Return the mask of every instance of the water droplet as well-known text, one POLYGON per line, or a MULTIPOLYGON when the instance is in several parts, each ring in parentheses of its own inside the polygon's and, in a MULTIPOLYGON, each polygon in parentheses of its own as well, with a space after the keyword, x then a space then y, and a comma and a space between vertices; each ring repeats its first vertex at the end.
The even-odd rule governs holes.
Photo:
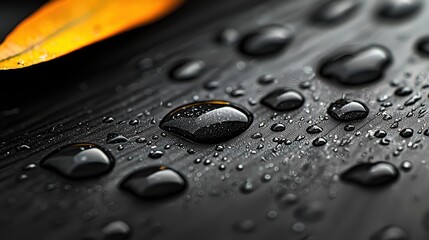
POLYGON ((49 155, 40 163, 42 167, 51 169, 67 177, 74 178, 84 178, 95 177, 108 172, 112 169, 114 163, 112 158, 98 147, 97 145, 85 143, 73 144, 61 148, 49 155))
POLYGON ((236 222, 233 226, 234 229, 238 232, 244 233, 248 233, 254 231, 256 227, 256 225, 254 221, 250 220, 243 220, 245 221, 236 222))
POLYGON ((286 128, 284 124, 280 123, 276 123, 271 126, 271 130, 275 132, 280 132, 285 130, 286 128))
POLYGON ((413 93, 413 89, 411 87, 405 86, 404 86, 397 88, 395 91, 395 95, 400 96, 407 96, 413 93))
POLYGON ((375 137, 378 138, 383 138, 387 136, 387 132, 383 130, 376 130, 374 134, 375 137))
POLYGON ((111 116, 105 116, 102 121, 104 123, 110 123, 114 121, 114 118, 111 116))
POLYGON ((411 162, 407 160, 406 160, 402 162, 401 165, 401 169, 407 172, 411 170, 413 166, 411 162))
POLYGON ((272 84, 272 83, 276 82, 277 78, 272 75, 268 74, 263 74, 265 75, 260 76, 257 81, 258 81, 259 84, 264 85, 272 84))
POLYGON ((377 187, 387 185, 392 183, 399 178, 399 172, 397 168, 393 164, 386 162, 377 162, 373 163, 361 163, 351 168, 346 171, 341 175, 341 179, 345 181, 367 187, 377 187))
POLYGON ((245 194, 253 193, 252 192, 256 190, 255 184, 250 180, 245 181, 242 185, 241 183, 240 190, 241 192, 245 194))
POLYGON ((293 38, 293 34, 291 30, 283 26, 277 25, 272 25, 263 27, 255 31, 250 33, 243 38, 239 45, 240 50, 243 54, 257 57, 261 57, 276 54, 280 52, 290 44, 293 38))
POLYGON ((243 108, 224 101, 208 101, 204 102, 198 102, 182 106, 172 111, 166 115, 160 123, 160 127, 165 130, 199 143, 219 143, 230 139, 237 136, 246 130, 251 124, 253 120, 252 114, 243 108))
POLYGON ((404 138, 409 138, 413 136, 414 130, 410 128, 405 128, 400 132, 400 136, 404 138))
POLYGON ((383 77, 385 71, 392 61, 392 56, 389 50, 383 46, 375 45, 371 45, 363 48, 351 48, 347 50, 342 50, 330 56, 323 61, 320 71, 320 74, 325 78, 345 84, 350 85, 359 85, 377 81, 383 77))
POLYGON ((267 95, 261 100, 262 104, 263 104, 269 107, 274 110, 279 111, 289 111, 294 110, 299 108, 303 105, 305 100, 301 93, 298 92, 294 90, 286 89, 278 89, 273 91, 267 95))
POLYGON ((317 134, 322 132, 324 130, 321 127, 315 124, 313 125, 312 125, 308 127, 307 126, 306 132, 310 134, 317 134))
POLYGON ((312 14, 310 19, 314 24, 321 25, 332 25, 336 24, 341 23, 351 17, 356 11, 360 5, 359 1, 353 0, 333 0, 324 2, 319 6, 318 6, 312 14))
POLYGON ((421 95, 415 95, 411 97, 404 103, 404 106, 409 106, 413 105, 422 99, 421 95))
POLYGON ((387 138, 382 138, 379 143, 382 145, 385 145, 386 146, 390 144, 391 140, 387 138))
POLYGON ((408 234, 406 231, 401 228, 397 226, 386 226, 375 233, 371 236, 370 240, 407 240, 409 239, 408 234))
POLYGON ((149 156, 150 158, 155 159, 161 158, 164 154, 164 152, 160 150, 156 150, 154 151, 150 151, 149 156))
POLYGON ((238 31, 234 29, 230 28, 226 28, 222 30, 221 30, 218 35, 216 41, 217 39, 217 42, 223 45, 228 46, 234 45, 238 40, 240 36, 238 31))
POLYGON ((324 137, 319 137, 313 140, 313 146, 321 146, 326 145, 327 141, 324 137))
POLYGON ((416 43, 416 48, 419 54, 425 57, 429 57, 429 36, 426 36, 418 40, 417 45, 416 43))
POLYGON ((186 181, 182 175, 176 171, 172 169, 165 166, 151 166, 153 167, 148 167, 135 172, 122 181, 121 187, 144 199, 158 199, 170 197, 174 196, 184 191, 187 185, 186 181))
POLYGON ((130 238, 131 236, 131 227, 126 223, 122 221, 115 221, 110 223, 103 227, 102 231, 101 231, 103 235, 103 240, 125 240, 130 238))
POLYGON ((294 212, 294 215, 297 219, 301 221, 312 222, 318 221, 323 218, 324 214, 324 208, 321 202, 317 201, 314 201, 298 207, 294 212))
POLYGON ((359 101, 353 100, 344 99, 340 99, 330 105, 328 109, 328 114, 334 118, 335 119, 341 121, 350 121, 359 120, 363 119, 367 117, 369 113, 369 110, 367 106, 363 103, 359 101))
POLYGON ((185 81, 194 79, 198 77, 204 72, 205 68, 205 64, 203 61, 190 59, 186 59, 178 62, 176 64, 170 71, 170 77, 175 80, 185 81))
POLYGON ((122 135, 114 133, 109 133, 107 136, 106 142, 109 144, 123 143, 128 141, 128 138, 122 135))
POLYGON ((30 149, 30 146, 23 144, 21 145, 20 145, 16 147, 16 151, 21 152, 19 151, 24 151, 30 149))
POLYGON ((383 0, 385 1, 381 1, 381 3, 378 7, 377 12, 377 16, 382 19, 387 20, 402 20, 410 17, 417 13, 421 8, 422 4, 422 0, 383 0))
POLYGON ((351 124, 347 124, 346 126, 345 124, 344 130, 347 131, 354 131, 355 130, 355 126, 351 124))

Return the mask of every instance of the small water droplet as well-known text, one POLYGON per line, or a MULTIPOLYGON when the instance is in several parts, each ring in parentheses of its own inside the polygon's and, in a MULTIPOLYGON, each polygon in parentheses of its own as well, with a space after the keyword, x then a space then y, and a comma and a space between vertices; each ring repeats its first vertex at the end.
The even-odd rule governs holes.
POLYGON ((358 85, 365 84, 376 81, 382 78, 387 67, 389 67, 392 61, 392 56, 389 50, 383 46, 375 45, 362 48, 355 48, 346 50, 342 50, 326 58, 323 62, 319 73, 325 78, 345 84, 350 85, 358 85))
POLYGON ((377 15, 380 19, 387 20, 402 20, 411 17, 417 13, 421 8, 423 4, 421 0, 384 0, 379 2, 380 4, 377 9, 377 15))
POLYGON ((205 68, 205 64, 203 61, 190 59, 186 59, 178 62, 175 65, 170 71, 170 77, 175 80, 183 81, 192 80, 198 77, 204 72, 205 68))
POLYGON ((318 221, 323 218, 324 214, 324 208, 321 202, 317 201, 314 201, 298 207, 294 212, 294 215, 298 220, 308 222, 314 222, 318 221))
POLYGON ((284 124, 280 123, 276 123, 271 126, 271 130, 275 132, 280 132, 285 130, 286 128, 284 124))
POLYGON ((274 110, 279 111, 289 111, 294 110, 299 108, 303 105, 305 100, 301 93, 298 92, 294 90, 286 89, 278 89, 273 91, 267 95, 261 100, 262 104, 263 104, 269 107, 274 110))
POLYGON ((313 146, 321 146, 326 145, 327 141, 324 137, 319 137, 315 139, 314 139, 312 143, 313 143, 313 146))
POLYGON ((109 133, 107 136, 106 142, 109 144, 123 143, 128 141, 128 138, 122 135, 114 133, 109 133))
POLYGON ((379 130, 381 129, 377 130, 374 132, 374 136, 377 138, 383 138, 387 136, 387 132, 383 130, 379 130))
POLYGON ((425 57, 429 57, 429 36, 426 36, 421 38, 417 41, 416 48, 417 52, 422 56, 425 57))
POLYGON ((371 236, 370 240, 407 240, 409 239, 408 234, 405 230, 397 226, 392 226, 387 226, 381 229, 375 233, 371 236))
POLYGON ((149 156, 150 158, 155 159, 161 158, 164 154, 164 152, 160 150, 156 150, 154 151, 150 151, 149 156))
POLYGON ((255 192, 256 187, 254 183, 250 180, 245 181, 242 185, 241 183, 240 190, 241 192, 245 194, 248 194, 253 192, 254 190, 255 192))
POLYGON ((399 178, 399 172, 397 168, 393 164, 386 162, 376 162, 374 163, 361 163, 354 166, 346 171, 341 175, 341 179, 348 182, 360 185, 366 187, 377 187, 387 185, 392 183, 399 178))
POLYGON ((218 35, 216 41, 221 44, 226 46, 230 46, 235 44, 238 40, 240 36, 239 32, 237 30, 230 28, 226 28, 222 30, 218 33, 218 35))
POLYGON ((414 130, 410 128, 405 128, 400 132, 400 136, 404 138, 409 138, 413 136, 414 132, 414 130))
POLYGON ((131 236, 131 228, 128 224, 123 221, 115 221, 108 224, 102 228, 103 240, 126 240, 130 238, 131 236))
POLYGON ((256 226, 256 223, 254 221, 250 220, 244 220, 242 221, 236 222, 233 226, 233 227, 235 230, 235 231, 243 233, 249 233, 255 230, 256 226))
POLYGON ((271 84, 277 81, 277 78, 272 75, 268 74, 263 74, 265 75, 260 76, 257 81, 258 83, 262 85, 266 85, 271 84))
POLYGON ((96 145, 87 143, 82 143, 80 144, 73 144, 61 148, 49 155, 41 161, 41 166, 45 168, 51 169, 67 177, 74 178, 84 178, 95 177, 108 172, 113 168, 113 159, 96 145))
POLYGON ((320 25, 333 25, 341 23, 351 17, 356 11, 359 8, 360 4, 357 0, 332 0, 330 1, 325 1, 315 9, 311 16, 310 20, 315 24, 320 25))
POLYGON ((407 172, 411 170, 413 166, 411 162, 407 160, 406 160, 402 162, 401 165, 401 169, 407 172))
POLYGON ((324 130, 321 127, 315 124, 313 125, 312 125, 308 127, 307 126, 306 132, 310 134, 317 134, 322 132, 324 130))
POLYGON ((345 124, 344 130, 347 131, 354 131, 355 130, 355 126, 351 124, 347 124, 346 126, 345 124))
POLYGON ((187 185, 186 181, 182 175, 176 171, 172 169, 165 166, 151 166, 153 167, 148 167, 135 172, 123 180, 121 184, 121 187, 129 191, 139 197, 146 199, 158 199, 170 197, 174 196, 182 192, 186 189, 187 185))
POLYGON ((413 93, 413 89, 410 87, 406 86, 402 86, 398 88, 395 91, 395 95, 400 96, 407 96, 413 93))
POLYGON ((252 114, 243 108, 224 101, 208 101, 204 102, 198 102, 182 106, 172 111, 165 116, 160 123, 160 127, 165 130, 186 138, 195 142, 204 143, 219 143, 230 139, 237 136, 246 130, 251 124, 253 120, 252 114))
POLYGON ((341 121, 350 121, 359 120, 363 119, 367 117, 369 113, 369 110, 367 106, 363 103, 359 101, 354 100, 340 99, 330 105, 328 109, 328 114, 334 118, 335 119, 341 121))
POLYGON ((280 52, 290 44, 293 38, 292 30, 283 26, 277 25, 269 25, 261 28, 246 35, 241 41, 239 47, 241 53, 251 56, 260 57, 276 54, 280 52))
POLYGON ((102 121, 104 123, 110 123, 114 121, 114 118, 111 116, 105 116, 102 121))

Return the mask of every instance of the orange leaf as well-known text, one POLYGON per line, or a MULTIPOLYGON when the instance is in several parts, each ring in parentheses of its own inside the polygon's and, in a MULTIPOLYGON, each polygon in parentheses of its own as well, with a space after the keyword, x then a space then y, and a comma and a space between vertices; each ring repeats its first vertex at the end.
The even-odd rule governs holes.
POLYGON ((138 26, 152 22, 167 14, 172 11, 181 4, 183 0, 86 0, 82 1, 76 0, 51 0, 32 15, 26 19, 16 27, 0 46, 0 70, 12 69, 25 67, 51 60, 117 34, 138 26))

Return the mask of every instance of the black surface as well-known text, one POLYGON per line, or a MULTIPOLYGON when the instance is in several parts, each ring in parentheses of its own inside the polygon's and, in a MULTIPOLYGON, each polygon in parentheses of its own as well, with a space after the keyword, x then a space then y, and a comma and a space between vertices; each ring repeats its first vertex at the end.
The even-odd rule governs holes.
MULTIPOLYGON (((365 240, 387 225, 396 225, 406 230, 412 239, 424 240, 429 238, 427 215, 429 209, 428 140, 421 132, 428 127, 427 116, 419 117, 421 109, 426 109, 428 89, 421 87, 428 82, 429 61, 414 52, 416 40, 428 34, 429 7, 425 6, 415 17, 394 23, 382 22, 374 18, 376 1, 365 1, 352 18, 336 27, 314 26, 306 20, 317 0, 261 1, 197 1, 190 1, 177 12, 156 24, 138 29, 79 51, 58 60, 21 70, 0 72, 0 111, 0 239, 81 239, 86 236, 100 236, 101 227, 112 221, 123 220, 132 227, 132 239, 284 239, 365 240), (254 114, 255 119, 250 129, 238 137, 224 143, 225 149, 219 153, 214 145, 202 145, 189 142, 168 133, 163 137, 157 123, 175 107, 198 100, 223 99, 242 105, 254 114), (315 75, 321 59, 343 46, 381 44, 392 52, 394 62, 380 81, 366 85, 354 87, 339 85, 315 75), (59 147, 76 142, 91 142, 109 150, 116 160, 115 168, 108 174, 96 179, 75 181, 67 179, 39 167, 27 172, 21 169, 30 163, 39 164, 44 157, 59 147), (264 25, 286 23, 295 30, 295 39, 281 55, 257 60, 241 55, 234 47, 221 46, 214 41, 219 31, 225 27, 235 28, 242 34, 264 25), (122 179, 139 168, 163 164, 182 172, 189 183, 185 194, 170 200, 145 201, 125 192, 118 187, 122 179), (398 167, 404 159, 413 162, 413 170, 402 173, 396 183, 379 189, 367 189, 340 181, 338 175, 360 161, 388 161, 398 167), (301 91, 307 100, 302 108, 273 117, 273 111, 258 103, 262 97, 273 90, 282 87, 297 89, 306 80, 313 86, 301 91), (357 128, 351 132, 344 131, 345 124, 330 118, 324 120, 328 104, 344 96, 365 102, 371 111, 366 119, 353 123, 357 128), (197 79, 182 83, 168 79, 168 70, 176 61, 185 58, 200 59, 206 62, 207 71, 197 79), (401 108, 409 97, 395 96, 392 81, 411 86, 423 98, 417 104, 401 108), (317 214, 313 221, 297 217, 295 211, 315 200, 323 214, 317 214), (123 145, 124 150, 118 150, 118 144, 106 144, 107 133, 119 133, 131 139, 123 145), (280 203, 279 194, 294 193, 298 198, 297 203, 288 207, 280 203), (264 86, 257 84, 257 78, 266 73, 277 76, 277 83, 264 86), (378 129, 386 130, 391 143, 384 146, 371 134, 378 129), (152 159, 147 156, 153 148, 163 149, 166 144, 172 145, 160 159, 152 159), (136 67, 137 61, 144 58, 155 59, 153 67, 144 71, 136 67), (393 105, 382 112, 377 98, 388 94, 393 105), (244 195, 239 187, 248 179, 257 187, 253 192, 244 195), (255 227, 249 232, 237 229, 236 222, 251 220, 255 227), (310 135, 304 130, 315 122, 324 129, 319 135, 310 135), (414 137, 404 139, 398 133, 404 127, 414 128, 414 137), (220 88, 208 92, 203 85, 212 79, 219 82, 220 88), (226 91, 230 89, 245 89, 245 97, 231 97, 226 91), (275 137, 290 139, 292 144, 279 147, 271 140, 275 137), (283 122, 287 129, 282 132, 271 132, 270 125, 283 122), (321 147, 314 147, 311 142, 322 135, 329 142, 321 147), (137 137, 152 139, 154 135, 159 136, 151 145, 134 142, 137 137), (306 227, 303 233, 293 232, 292 225, 303 221, 306 227), (213 165, 195 164, 195 158, 210 159, 213 165), (278 217, 271 221, 266 215, 271 210, 277 211, 278 217), (111 115, 116 119, 113 123, 103 123, 102 118, 111 115), (16 146, 27 144, 31 149, 17 151, 16 146), (132 126, 127 122, 139 118, 140 124, 132 126), (261 132, 264 138, 250 138, 256 132, 261 132), (18 181, 20 174, 27 174, 29 179, 18 181), (398 128, 389 128, 399 117, 398 128), (227 166, 223 172, 217 168, 222 163, 227 166), (242 171, 237 170, 238 163, 245 165, 242 171), (383 120, 385 113, 391 115, 392 119, 383 120), (303 140, 295 141, 298 135, 305 136, 303 140), (188 149, 194 149, 196 154, 189 154, 188 149), (220 157, 212 157, 216 151, 220 157)), ((2 35, 39 5, 35 0, 27 3, 6 3, 0 8, 15 19, 1 23, 2 35)))

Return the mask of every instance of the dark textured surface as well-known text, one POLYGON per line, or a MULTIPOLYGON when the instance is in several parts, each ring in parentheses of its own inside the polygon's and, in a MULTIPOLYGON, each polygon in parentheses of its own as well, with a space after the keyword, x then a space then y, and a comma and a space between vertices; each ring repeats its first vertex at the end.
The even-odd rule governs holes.
MULTIPOLYGON (((415 41, 428 33, 429 11, 428 5, 414 17, 402 22, 380 22, 374 17, 376 1, 365 1, 355 15, 343 24, 333 27, 313 27, 307 20, 316 0, 262 1, 190 1, 178 12, 154 25, 133 31, 46 64, 16 71, 0 72, 1 87, 0 122, 0 239, 80 239, 86 236, 98 236, 103 226, 112 221, 123 220, 132 227, 131 239, 285 239, 357 240, 369 239, 371 235, 388 225, 396 225, 406 230, 412 239, 424 240, 429 238, 427 213, 429 209, 428 139, 420 132, 428 127, 427 116, 418 117, 420 109, 426 109, 428 90, 421 87, 428 82, 429 60, 415 54, 415 41), (202 145, 186 141, 168 133, 163 137, 157 123, 173 108, 197 100, 220 99, 237 103, 245 107, 255 115, 254 123, 244 134, 224 143, 224 151, 216 151, 214 145, 202 145), (350 87, 333 83, 315 75, 321 59, 342 46, 380 44, 391 50, 394 60, 382 80, 367 85, 350 87), (116 160, 115 168, 108 174, 96 179, 75 181, 66 179, 40 167, 26 172, 21 168, 31 163, 39 164, 42 159, 58 147, 77 142, 91 142, 111 151, 116 160), (233 47, 219 46, 214 40, 221 29, 231 27, 244 34, 262 25, 286 23, 295 29, 295 39, 286 50, 277 56, 256 60, 242 55, 233 47), (120 189, 120 181, 137 169, 161 164, 174 168, 185 176, 189 185, 184 195, 168 200, 144 201, 120 189), (413 170, 402 173, 398 181, 389 186, 371 190, 341 182, 337 175, 360 161, 388 161, 399 167, 405 159, 413 163, 413 170), (306 99, 303 108, 273 117, 273 111, 258 102, 264 95, 277 88, 284 87, 296 90, 303 81, 310 81, 312 87, 301 91, 306 99), (328 105, 343 96, 365 102, 371 111, 367 118, 354 124, 357 128, 351 132, 343 131, 346 124, 325 118, 328 105), (197 79, 182 83, 169 80, 168 71, 176 61, 185 58, 200 59, 206 63, 207 71, 197 79), (413 87, 413 96, 420 94, 423 99, 413 105, 401 108, 409 97, 395 96, 391 80, 413 87), (313 216, 300 218, 295 210, 315 201, 322 210, 313 216), (119 151, 118 144, 106 144, 107 133, 120 133, 130 139, 119 151), (285 206, 278 201, 280 193, 293 193, 299 198, 295 205, 285 206), (264 86, 257 84, 257 78, 266 72, 278 77, 277 83, 264 86), (382 146, 372 134, 377 129, 386 130, 391 144, 382 146), (136 67, 136 61, 144 58, 156 59, 152 68, 143 71, 136 67), (147 156, 152 148, 163 149, 166 144, 172 145, 160 159, 152 159, 147 156), (382 113, 377 98, 388 94, 393 105, 382 113), (244 195, 239 188, 248 179, 257 187, 253 192, 244 195), (304 130, 315 122, 325 130, 317 135, 310 135, 304 130), (414 129, 414 136, 404 139, 398 133, 406 126, 414 129), (322 136, 329 140, 325 146, 315 147, 311 144, 314 138, 322 136), (286 124, 286 131, 273 133, 269 126, 279 122, 286 124), (219 81, 220 88, 209 91, 204 88, 205 82, 213 80, 219 81), (231 97, 226 88, 246 90, 243 97, 231 97), (150 139, 155 135, 160 136, 150 145, 134 142, 139 137, 150 139), (283 144, 279 147, 272 140, 275 136, 293 141, 290 145, 283 144), (298 222, 304 222, 306 227, 302 233, 293 232, 292 226, 298 222), (211 159, 212 165, 194 164, 195 158, 211 159), (273 209, 279 216, 273 220, 265 216, 273 209), (116 119, 111 123, 103 123, 102 118, 111 115, 116 119), (245 221, 247 228, 234 228, 236 222, 245 221), (140 119, 139 125, 128 125, 132 119, 140 119), (250 138, 256 132, 261 132, 264 138, 250 138), (22 144, 28 145, 31 149, 15 150, 22 144), (223 162, 227 169, 221 172, 217 167, 223 162), (28 179, 17 181, 18 176, 28 174, 28 179), (398 128, 389 128, 399 117, 398 128), (242 172, 235 169, 238 164, 244 164, 242 172), (306 137, 300 141, 294 141, 299 134, 306 137), (188 153, 188 149, 195 149, 195 154, 188 153), (259 103, 253 105, 249 97, 259 103), (406 115, 414 109, 412 117, 406 115)), ((35 7, 30 6, 19 15, 24 17, 35 7)), ((1 30, 9 31, 10 26, 1 30)))

